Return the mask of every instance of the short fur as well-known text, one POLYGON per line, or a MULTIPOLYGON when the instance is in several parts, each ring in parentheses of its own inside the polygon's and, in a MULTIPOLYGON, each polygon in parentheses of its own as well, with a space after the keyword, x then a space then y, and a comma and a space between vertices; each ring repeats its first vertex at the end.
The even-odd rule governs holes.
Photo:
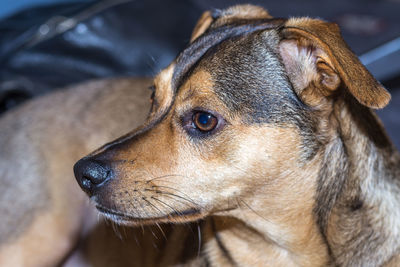
POLYGON ((0 210, 1 214, 0 227, 0 266, 56 266, 66 257, 75 246, 80 234, 85 232, 84 225, 92 224, 91 208, 84 195, 76 184, 73 175, 72 167, 75 161, 103 143, 122 134, 143 122, 149 109, 148 99, 151 93, 145 88, 151 84, 149 79, 121 79, 115 80, 96 81, 87 83, 37 99, 5 114, 0 120, 0 210))
POLYGON ((245 5, 203 15, 195 29, 191 43, 168 68, 160 73, 155 80, 155 102, 150 117, 143 127, 110 143, 78 162, 75 169, 78 181, 82 184, 82 165, 86 173, 91 172, 91 161, 109 170, 111 179, 92 190, 83 187, 89 194, 102 214, 118 223, 132 225, 192 222, 204 218, 202 262, 212 266, 378 266, 389 264, 398 253, 400 222, 398 214, 399 194, 399 155, 392 145, 379 121, 370 108, 382 108, 389 102, 390 95, 369 73, 344 42, 336 25, 319 20, 307 18, 293 19, 275 19, 258 7, 245 5), (213 113, 222 124, 215 133, 200 134, 186 129, 197 110, 213 113))
MULTIPOLYGON (((105 145, 76 163, 75 173, 81 186, 90 196, 101 214, 115 222, 130 226, 146 226, 147 231, 134 227, 128 230, 128 236, 136 236, 137 244, 130 239, 122 246, 100 225, 92 230, 82 248, 66 264, 93 262, 97 266, 254 266, 396 266, 400 256, 399 170, 400 157, 371 108, 382 108, 389 102, 390 95, 361 64, 344 42, 336 25, 311 18, 273 19, 263 8, 244 5, 204 14, 195 28, 190 45, 165 69, 154 80, 155 93, 149 118, 141 127, 105 145), (193 130, 193 114, 198 111, 212 112, 219 120, 217 130, 206 134, 193 130), (93 173, 104 174, 105 182, 94 185, 93 173), (88 188, 88 174, 92 180, 88 188)), ((74 100, 59 113, 67 114, 66 110, 81 111, 93 119, 85 120, 80 112, 65 116, 67 122, 85 132, 76 131, 65 148, 78 151, 87 142, 93 144, 107 138, 108 123, 117 127, 117 117, 128 118, 131 112, 125 111, 128 116, 111 114, 93 94, 87 99, 74 100), (106 114, 104 125, 96 117, 100 113, 106 114), (91 134, 102 135, 91 140, 91 134)), ((54 159, 43 157, 51 163, 40 165, 46 187, 32 187, 45 195, 56 191, 46 177, 63 174, 60 163, 65 157, 54 159), (48 175, 46 169, 56 170, 48 175)), ((18 233, 5 235, 4 246, 29 233, 26 226, 20 224, 18 233)), ((50 210, 45 204, 52 201, 36 197, 35 214, 50 210)), ((52 101, 47 98, 21 111, 26 113, 52 101)), ((11 114, 5 125, 12 125, 19 116, 11 114)), ((36 148, 29 152, 33 161, 38 159, 36 148)), ((115 103, 123 101, 125 95, 117 93, 115 103)), ((49 156, 58 150, 46 144, 49 156)), ((122 119, 119 131, 128 127, 127 121, 122 119)), ((9 219, 17 222, 20 215, 14 213, 9 219)), ((35 134, 46 132, 35 127, 31 132, 35 134)), ((130 102, 125 100, 121 105, 127 109, 130 102)), ((0 249, 0 262, 4 257, 0 249)), ((19 210, 28 210, 20 205, 19 210)))

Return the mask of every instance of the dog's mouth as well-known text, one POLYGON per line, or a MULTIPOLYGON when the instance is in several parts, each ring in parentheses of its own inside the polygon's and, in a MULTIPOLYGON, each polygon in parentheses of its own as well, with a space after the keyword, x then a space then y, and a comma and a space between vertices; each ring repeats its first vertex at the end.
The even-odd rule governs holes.
POLYGON ((140 225, 148 225, 158 223, 182 223, 199 220, 205 217, 202 212, 198 209, 189 209, 181 211, 172 212, 161 216, 149 217, 139 217, 128 215, 124 213, 109 209, 99 205, 96 205, 97 210, 105 217, 119 224, 131 226, 140 225))

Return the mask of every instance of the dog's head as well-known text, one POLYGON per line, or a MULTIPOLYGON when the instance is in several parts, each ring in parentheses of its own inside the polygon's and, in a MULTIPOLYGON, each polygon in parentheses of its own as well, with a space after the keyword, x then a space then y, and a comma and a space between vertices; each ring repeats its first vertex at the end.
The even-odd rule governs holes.
POLYGON ((241 199, 261 199, 265 209, 278 205, 287 205, 282 200, 305 205, 304 201, 312 203, 312 192, 316 182, 313 178, 314 168, 318 163, 318 153, 329 140, 329 112, 337 99, 348 98, 356 99, 359 104, 372 108, 381 108, 389 102, 390 95, 370 74, 346 45, 340 35, 337 25, 319 20, 306 18, 284 19, 272 18, 263 8, 245 5, 218 11, 204 13, 195 28, 189 46, 165 69, 155 78, 152 108, 147 122, 140 128, 106 145, 78 162, 74 168, 79 185, 92 197, 101 213, 118 222, 128 224, 139 224, 163 222, 184 222, 198 219, 213 214, 228 214, 238 208, 241 199))

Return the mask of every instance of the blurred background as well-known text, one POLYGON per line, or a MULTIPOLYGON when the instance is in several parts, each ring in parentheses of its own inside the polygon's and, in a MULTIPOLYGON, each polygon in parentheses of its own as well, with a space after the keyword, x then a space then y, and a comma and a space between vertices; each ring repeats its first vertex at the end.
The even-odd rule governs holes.
POLYGON ((85 0, 2 0, 0 4, 0 115, 31 98, 68 85, 96 78, 122 76, 152 76, 167 65, 188 43, 192 29, 203 11, 211 9, 220 9, 234 4, 249 3, 260 5, 268 9, 274 17, 304 16, 317 17, 338 23, 341 27, 344 38, 353 50, 377 79, 387 87, 393 98, 389 106, 378 112, 396 145, 400 149, 400 78, 400 0, 338 0, 334 1, 322 0, 282 0, 278 1, 266 0, 231 1, 225 0, 107 0, 100 1, 85 0))

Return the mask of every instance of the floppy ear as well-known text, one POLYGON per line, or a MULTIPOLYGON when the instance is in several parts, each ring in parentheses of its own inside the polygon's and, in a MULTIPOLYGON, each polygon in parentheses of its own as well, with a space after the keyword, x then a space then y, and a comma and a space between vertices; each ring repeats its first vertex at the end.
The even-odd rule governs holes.
POLYGON ((318 98, 330 95, 336 91, 342 85, 357 99, 359 103, 371 108, 382 108, 387 105, 390 100, 390 95, 382 85, 372 76, 346 44, 341 36, 339 27, 333 23, 328 23, 320 20, 305 18, 295 18, 287 21, 281 30, 281 34, 283 38, 279 45, 279 51, 289 77, 296 91, 302 100, 311 104, 318 104, 318 98))

